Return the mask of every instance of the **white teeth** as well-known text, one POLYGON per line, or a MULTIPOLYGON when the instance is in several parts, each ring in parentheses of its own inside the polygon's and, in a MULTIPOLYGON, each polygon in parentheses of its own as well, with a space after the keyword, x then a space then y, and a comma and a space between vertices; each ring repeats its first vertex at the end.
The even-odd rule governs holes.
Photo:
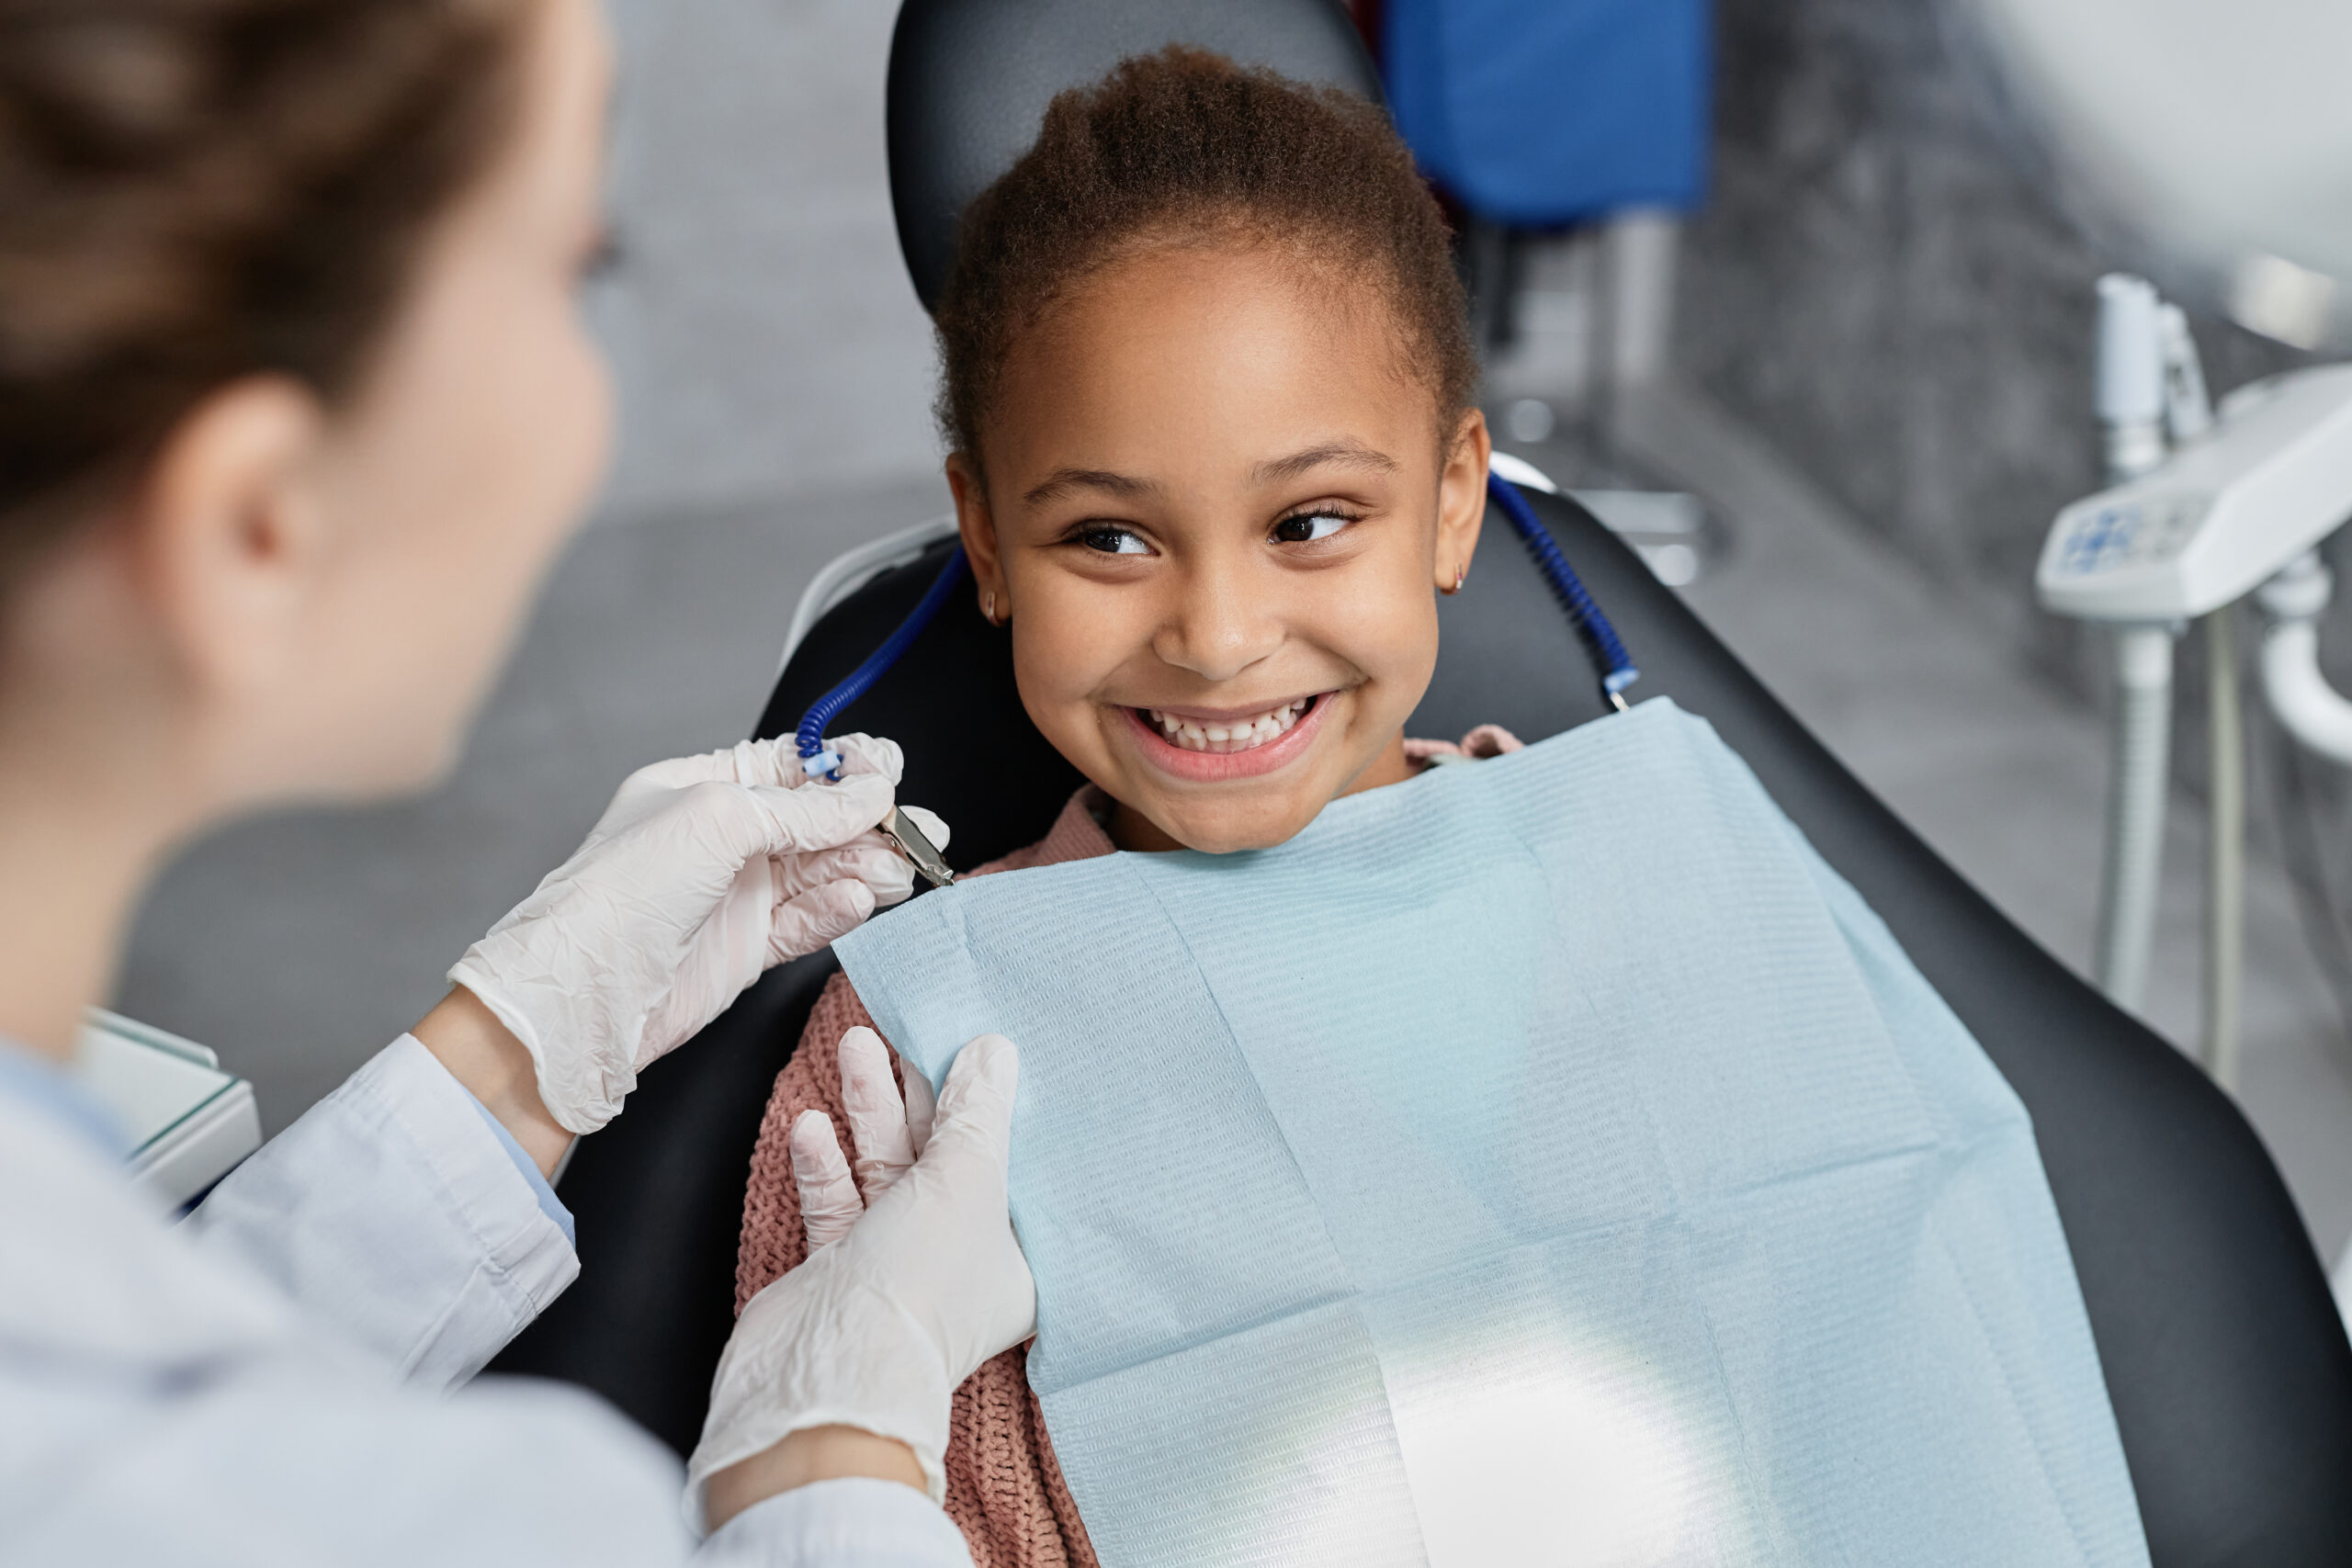
POLYGON ((1238 723, 1200 723, 1152 708, 1144 711, 1172 745, 1196 751, 1231 752, 1250 750, 1277 739, 1293 727, 1313 699, 1300 699, 1238 723))

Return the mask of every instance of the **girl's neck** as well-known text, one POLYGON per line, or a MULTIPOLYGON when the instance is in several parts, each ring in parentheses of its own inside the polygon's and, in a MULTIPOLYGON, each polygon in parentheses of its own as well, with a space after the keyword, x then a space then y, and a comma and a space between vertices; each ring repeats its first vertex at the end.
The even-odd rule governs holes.
MULTIPOLYGON (((1106 831, 1119 850, 1149 852, 1162 852, 1188 848, 1143 815, 1122 801, 1116 802, 1106 831)), ((1396 783, 1413 776, 1416 771, 1407 753, 1401 730, 1375 758, 1339 793, 1342 796, 1396 783)))

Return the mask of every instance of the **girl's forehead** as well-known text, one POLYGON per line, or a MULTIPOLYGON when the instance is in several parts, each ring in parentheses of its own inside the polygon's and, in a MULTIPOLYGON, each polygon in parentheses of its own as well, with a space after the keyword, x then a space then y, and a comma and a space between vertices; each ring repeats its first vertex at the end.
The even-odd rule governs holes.
POLYGON ((1409 329, 1379 267, 1355 265, 1303 239, 1201 237, 1134 242, 1077 278, 1044 310, 1038 324, 1050 333, 1057 318, 1155 311, 1211 312, 1244 300, 1258 309, 1283 310, 1324 327, 1340 324, 1351 331, 1403 337, 1409 329))
POLYGON ((1435 394, 1407 322, 1376 270, 1347 267, 1289 244, 1223 245, 1161 243, 1127 253, 1088 273, 1009 340, 996 424, 1092 423, 1103 417, 1148 417, 1172 402, 1352 405, 1387 423, 1401 415, 1421 423, 1436 416, 1435 394))

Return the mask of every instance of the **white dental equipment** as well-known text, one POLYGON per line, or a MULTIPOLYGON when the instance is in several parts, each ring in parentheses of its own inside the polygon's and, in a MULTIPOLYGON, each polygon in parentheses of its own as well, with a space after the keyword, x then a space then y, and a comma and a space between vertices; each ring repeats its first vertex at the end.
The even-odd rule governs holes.
POLYGON ((2189 620, 2207 620, 2211 752, 2206 1062, 2225 1085, 2235 1082, 2237 997, 2242 969, 2244 767, 2232 606, 2256 589, 2274 621, 2263 652, 2263 687, 2280 720, 2305 746, 2352 762, 2352 706, 2327 686, 2317 667, 2315 618, 2327 601, 2328 578, 2313 549, 2352 516, 2352 367, 2322 367, 2271 378, 2234 393, 2212 419, 2186 321, 2142 279, 2114 276, 2101 280, 2098 400, 2113 487, 2062 510, 2044 545, 2035 585, 2045 608, 2116 627, 2119 690, 2095 978, 2109 996, 2129 1008, 2143 1000, 2157 895, 2168 765, 2173 639, 2189 620))
POLYGON ((199 1195, 260 1145, 263 1133, 252 1084, 221 1069, 216 1053, 192 1042, 101 1009, 90 1009, 78 1040, 71 1070, 74 1077, 114 1114, 130 1148, 128 1165, 137 1182, 175 1209, 199 1195))

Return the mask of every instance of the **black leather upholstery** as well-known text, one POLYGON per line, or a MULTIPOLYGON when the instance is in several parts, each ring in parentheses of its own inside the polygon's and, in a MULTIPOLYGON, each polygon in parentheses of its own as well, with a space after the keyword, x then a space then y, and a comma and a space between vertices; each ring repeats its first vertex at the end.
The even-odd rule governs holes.
POLYGON ((892 191, 899 240, 916 290, 927 310, 935 304, 954 254, 956 226, 965 206, 1028 148, 1052 96, 1068 86, 1093 81, 1123 59, 1177 42, 1204 48, 1306 81, 1340 86, 1378 100, 1379 79, 1345 8, 1336 0, 912 0, 901 8, 893 39, 888 83, 888 138, 892 191))
MULTIPOLYGON (((2235 1107, 2172 1048, 2109 1005, 2012 926, 1843 769, 1625 547, 1572 502, 1531 497, 1644 669, 1636 698, 1668 694, 1713 722, 1826 857, 1858 887, 1971 1029, 2030 1108, 2076 1267, 2158 1568, 2352 1563, 2352 1355, 2312 1249, 2274 1167, 2235 1107)), ((683 1452, 693 1442, 727 1327, 744 1176, 764 1100, 831 965, 822 955, 775 972, 635 1092, 627 1116, 581 1146, 562 1189, 578 1219, 583 1278, 496 1366, 566 1378, 599 1390, 683 1452)), ((1326 0, 911 0, 901 17, 890 76, 893 180, 910 265, 928 299, 944 262, 955 207, 1015 152, 1055 85, 1087 80, 1115 58, 1178 37, 1345 80, 1363 66, 1326 0)), ((1031 728, 1014 694, 1005 640, 963 594, 841 726, 894 736, 909 754, 902 798, 939 809, 956 828, 950 860, 967 867, 1040 836, 1077 780, 1031 728)), ((1446 738, 1489 719, 1535 739, 1603 713, 1590 664, 1524 553, 1496 520, 1466 591, 1443 604, 1443 654, 1413 732, 1446 738)), ((756 733, 786 734, 807 705, 875 648, 920 597, 946 547, 870 583, 820 621, 784 672, 756 733)))

